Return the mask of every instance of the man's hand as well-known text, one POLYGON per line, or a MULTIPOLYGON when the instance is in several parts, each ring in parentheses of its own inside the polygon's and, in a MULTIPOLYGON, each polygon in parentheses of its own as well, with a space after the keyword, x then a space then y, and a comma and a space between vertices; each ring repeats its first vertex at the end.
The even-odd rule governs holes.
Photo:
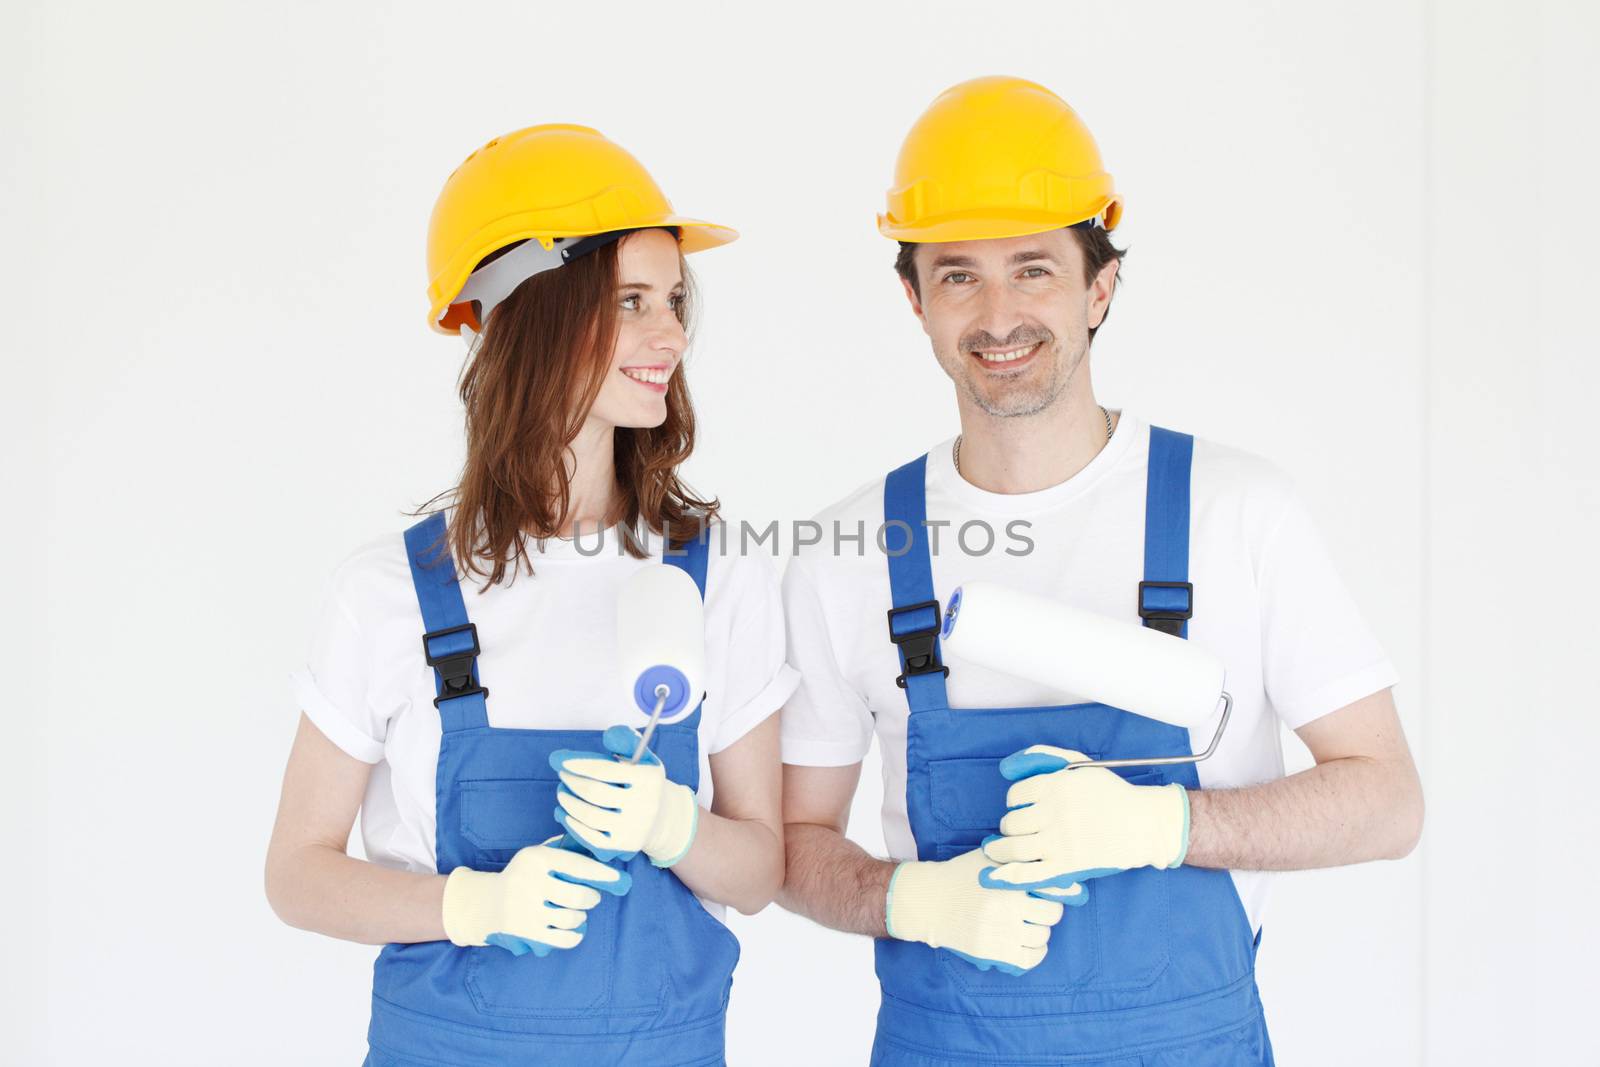
MULTIPOLYGON (((980 884, 980 873, 988 866, 982 850, 976 849, 945 861, 909 861, 897 865, 886 897, 886 928, 890 937, 946 948, 983 969, 995 968, 1007 973, 1022 974, 1044 960, 1051 928, 1063 917, 1063 902, 1012 889, 987 888, 980 884)), ((1073 904, 1087 899, 1081 888, 1069 898, 1073 904)))
POLYGON ((1133 786, 1105 767, 1069 768, 1067 764, 1088 760, 1084 753, 1038 744, 1008 757, 999 764, 1002 775, 1015 783, 1007 793, 1008 812, 1000 822, 1001 835, 986 840, 982 851, 998 867, 982 872, 983 886, 1032 889, 1060 887, 1142 866, 1168 868, 1180 866, 1187 850, 1189 831, 1189 797, 1181 785, 1133 786))

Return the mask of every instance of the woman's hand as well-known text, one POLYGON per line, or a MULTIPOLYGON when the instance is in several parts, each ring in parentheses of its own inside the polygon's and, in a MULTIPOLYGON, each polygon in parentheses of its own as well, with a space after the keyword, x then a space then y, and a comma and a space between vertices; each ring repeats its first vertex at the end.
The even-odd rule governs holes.
POLYGON ((444 889, 442 911, 444 929, 451 942, 464 947, 495 945, 521 956, 530 951, 542 957, 554 949, 571 949, 582 941, 588 911, 600 902, 600 890, 621 896, 630 888, 631 876, 583 854, 554 847, 555 836, 544 843, 520 849, 501 872, 482 872, 459 866, 449 876, 444 889))
POLYGON ((639 744, 640 735, 632 728, 620 724, 604 731, 603 742, 608 754, 562 749, 550 755, 551 766, 559 772, 557 821, 600 859, 629 858, 642 850, 656 867, 670 867, 683 857, 692 845, 699 822, 699 808, 693 791, 667 778, 659 757, 647 750, 638 764, 628 762, 639 744))
POLYGON ((291 926, 365 944, 412 943, 442 940, 445 936, 441 921, 441 902, 446 876, 394 869, 349 856, 345 849, 373 767, 344 753, 303 714, 283 779, 282 794, 266 862, 266 897, 277 915, 291 926))

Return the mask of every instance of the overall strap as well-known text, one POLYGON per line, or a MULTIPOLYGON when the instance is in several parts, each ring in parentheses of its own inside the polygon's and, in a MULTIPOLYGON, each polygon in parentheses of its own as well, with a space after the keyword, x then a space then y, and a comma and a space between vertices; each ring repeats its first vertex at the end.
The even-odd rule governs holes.
MULTIPOLYGON (((699 535, 675 549, 669 542, 663 546, 663 563, 678 567, 686 572, 694 581, 704 602, 705 597, 710 535, 709 526, 704 526, 699 535)), ((703 699, 687 717, 677 722, 691 731, 698 731, 703 705, 703 699)), ((698 767, 696 765, 694 782, 698 783, 698 767)))
POLYGON ((680 547, 673 547, 670 542, 663 546, 663 562, 680 568, 690 575, 700 592, 703 601, 705 596, 710 527, 703 527, 701 533, 680 547))
POLYGON ((1182 638, 1187 637, 1187 621, 1193 614, 1193 585, 1188 581, 1191 475, 1194 437, 1152 425, 1150 435, 1147 480, 1144 580, 1139 583, 1138 612, 1145 626, 1182 638))
POLYGON ((443 513, 434 513, 406 530, 405 537, 407 555, 424 626, 423 645, 426 661, 435 671, 438 696, 435 700, 445 733, 488 726, 485 698, 488 691, 478 684, 476 659, 481 651, 474 623, 470 622, 445 538, 446 522, 443 513))
POLYGON ((901 673, 895 680, 906 692, 911 714, 949 707, 946 689, 947 668, 943 666, 939 654, 940 608, 934 592, 926 523, 925 473, 927 456, 923 455, 888 474, 884 492, 885 527, 882 536, 886 550, 893 607, 888 612, 888 630, 900 659, 901 673))

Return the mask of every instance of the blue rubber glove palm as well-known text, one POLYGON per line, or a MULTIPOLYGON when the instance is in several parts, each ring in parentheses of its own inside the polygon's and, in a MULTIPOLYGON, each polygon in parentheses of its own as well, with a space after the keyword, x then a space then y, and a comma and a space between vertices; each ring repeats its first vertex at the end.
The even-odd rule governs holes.
POLYGON ((983 871, 980 881, 987 886, 1036 890, 1058 887, 1143 866, 1170 868, 1181 865, 1188 846, 1189 812, 1187 791, 1178 783, 1159 786, 1132 785, 1109 769, 1096 767, 1069 768, 1068 764, 1088 760, 1081 752, 1040 745, 1013 754, 999 764, 1002 775, 1015 783, 1007 792, 1008 811, 999 827, 1002 834, 984 841, 984 854, 997 866, 983 871))

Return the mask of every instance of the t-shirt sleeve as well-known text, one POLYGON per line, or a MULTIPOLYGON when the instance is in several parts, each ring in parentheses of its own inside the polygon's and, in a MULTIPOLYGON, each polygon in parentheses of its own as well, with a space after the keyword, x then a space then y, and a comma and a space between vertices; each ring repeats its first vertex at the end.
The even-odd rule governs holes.
POLYGON ((1293 730, 1355 701, 1397 683, 1394 667, 1345 586, 1304 504, 1292 490, 1287 490, 1281 519, 1263 543, 1257 563, 1257 579, 1261 600, 1263 675, 1266 696, 1281 720, 1293 730))
POLYGON ((331 741, 351 757, 373 765, 383 758, 388 719, 374 713, 369 689, 373 674, 374 653, 369 636, 358 623, 357 615, 347 602, 350 564, 346 563, 334 573, 312 632, 305 663, 290 673, 291 689, 301 711, 331 741))
POLYGON ((861 761, 870 749, 874 724, 868 703, 843 674, 833 649, 825 609, 803 561, 796 559, 789 563, 783 582, 783 600, 788 633, 788 661, 800 674, 800 684, 785 711, 782 732, 783 761, 790 764, 809 766, 847 766, 861 761))
POLYGON ((731 557, 734 586, 726 660, 726 711, 716 729, 709 751, 713 753, 725 750, 786 705, 798 682, 798 675, 786 662, 784 624, 778 575, 770 559, 759 554, 731 557))

